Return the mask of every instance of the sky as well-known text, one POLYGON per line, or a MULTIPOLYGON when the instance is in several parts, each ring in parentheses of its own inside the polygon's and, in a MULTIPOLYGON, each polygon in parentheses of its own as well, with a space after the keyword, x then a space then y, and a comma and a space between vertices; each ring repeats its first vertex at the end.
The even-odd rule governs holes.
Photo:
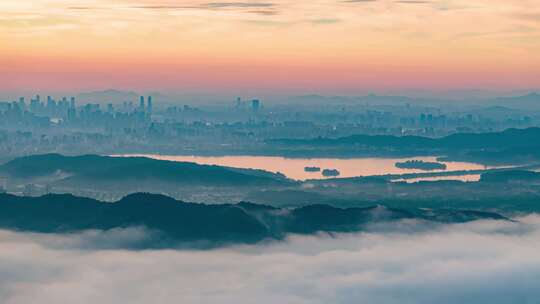
POLYGON ((520 90, 540 87, 540 7, 537 0, 312 0, 229 0, 221 2, 194 0, 1 0, 0 5, 0 91, 18 92, 53 91, 86 91, 107 89, 154 90, 173 92, 263 92, 342 94, 354 94, 367 90, 377 91, 422 89, 427 90, 463 90, 467 89, 520 90))
POLYGON ((538 285, 540 278, 540 216, 530 215, 515 222, 483 221, 434 227, 413 221, 373 227, 364 233, 309 236, 292 235, 282 242, 232 247, 202 251, 190 250, 150 250, 134 251, 121 248, 152 236, 142 228, 115 229, 107 231, 89 231, 59 235, 26 233, 0 230, 0 270, 0 303, 9 304, 44 303, 112 304, 117 303, 185 303, 281 303, 300 304, 347 303, 418 304, 537 303, 540 292, 538 285))

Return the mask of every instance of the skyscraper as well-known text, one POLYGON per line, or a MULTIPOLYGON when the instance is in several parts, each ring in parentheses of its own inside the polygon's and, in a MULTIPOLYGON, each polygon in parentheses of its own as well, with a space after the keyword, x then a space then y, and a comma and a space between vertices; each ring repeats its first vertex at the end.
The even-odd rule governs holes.
POLYGON ((70 108, 75 109, 75 97, 71 97, 70 102, 70 108))
POLYGON ((19 100, 19 107, 20 107, 22 111, 26 110, 25 98, 24 97, 20 97, 19 100))
POLYGON ((152 113, 153 107, 152 96, 148 96, 147 99, 147 111, 150 115, 152 113))
POLYGON ((144 96, 140 96, 140 98, 139 111, 144 112, 145 108, 145 105, 144 96))
POLYGON ((256 99, 253 99, 251 103, 251 108, 253 112, 257 112, 260 108, 261 104, 260 105, 260 100, 256 99))

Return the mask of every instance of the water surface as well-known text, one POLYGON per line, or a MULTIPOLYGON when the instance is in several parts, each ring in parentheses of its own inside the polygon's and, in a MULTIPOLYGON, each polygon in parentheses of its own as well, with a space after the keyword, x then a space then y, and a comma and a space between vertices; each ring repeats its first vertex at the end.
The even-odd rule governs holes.
MULTIPOLYGON (((140 156, 163 160, 187 162, 192 162, 200 164, 227 166, 229 167, 242 168, 260 169, 276 173, 281 173, 290 178, 298 180, 317 179, 325 179, 321 172, 306 172, 304 167, 320 167, 321 171, 325 169, 337 169, 340 173, 340 177, 351 177, 377 175, 392 174, 420 173, 425 172, 439 172, 463 170, 478 170, 491 168, 480 164, 464 162, 441 162, 447 165, 447 170, 438 170, 426 171, 415 169, 401 169, 395 167, 395 163, 410 160, 420 160, 428 162, 432 162, 436 161, 436 157, 392 158, 352 158, 348 159, 328 158, 290 158, 271 156, 182 156, 147 154, 121 155, 120 156, 140 156)), ((471 176, 452 176, 452 179, 470 181, 471 176)), ((435 180, 448 179, 448 177, 432 177, 431 180, 435 180)))

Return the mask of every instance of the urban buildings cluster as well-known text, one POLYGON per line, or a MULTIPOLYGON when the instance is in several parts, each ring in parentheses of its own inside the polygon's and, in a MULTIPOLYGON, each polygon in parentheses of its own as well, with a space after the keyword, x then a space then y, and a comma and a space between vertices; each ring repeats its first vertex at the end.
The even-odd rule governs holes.
POLYGON ((0 102, 0 126, 11 127, 19 127, 23 126, 32 127, 44 127, 52 125, 58 125, 76 127, 87 126, 109 128, 114 125, 119 126, 123 125, 127 126, 142 125, 150 123, 153 110, 153 103, 152 96, 145 97, 141 95, 137 106, 131 101, 126 101, 120 106, 116 106, 111 103, 106 104, 104 108, 101 103, 88 103, 78 106, 75 97, 63 97, 59 100, 56 100, 52 97, 48 95, 44 101, 39 94, 37 95, 26 104, 24 97, 20 97, 17 101, 7 102, 0 102))
POLYGON ((271 139, 284 138, 344 137, 357 134, 380 135, 410 135, 438 137, 458 132, 486 132, 514 128, 522 128, 540 125, 540 115, 530 111, 520 111, 494 107, 446 108, 422 105, 400 104, 391 105, 330 103, 320 104, 265 104, 259 99, 246 99, 238 98, 216 105, 183 105, 161 98, 157 105, 153 96, 135 96, 129 100, 112 103, 96 99, 97 103, 80 102, 76 97, 65 97, 59 98, 35 96, 27 100, 20 98, 14 101, 0 102, 0 154, 4 156, 53 152, 62 153, 73 153, 80 151, 98 153, 138 152, 167 153, 211 153, 217 149, 234 153, 245 153, 241 150, 257 153, 257 149, 264 149, 264 142, 271 139))

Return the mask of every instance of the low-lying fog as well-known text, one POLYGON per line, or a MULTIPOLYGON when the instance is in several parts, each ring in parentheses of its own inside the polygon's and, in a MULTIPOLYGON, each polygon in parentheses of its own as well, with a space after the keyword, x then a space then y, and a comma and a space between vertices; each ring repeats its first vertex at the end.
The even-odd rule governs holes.
POLYGON ((142 228, 121 229, 105 232, 92 231, 68 235, 45 235, 0 230, 0 302, 5 304, 48 303, 240 303, 430 303, 537 303, 540 293, 540 215, 528 215, 517 222, 487 221, 431 227, 415 222, 404 222, 388 227, 373 227, 366 233, 310 236, 291 236, 284 242, 232 247, 205 251, 173 250, 134 251, 114 249, 153 236, 142 228))

